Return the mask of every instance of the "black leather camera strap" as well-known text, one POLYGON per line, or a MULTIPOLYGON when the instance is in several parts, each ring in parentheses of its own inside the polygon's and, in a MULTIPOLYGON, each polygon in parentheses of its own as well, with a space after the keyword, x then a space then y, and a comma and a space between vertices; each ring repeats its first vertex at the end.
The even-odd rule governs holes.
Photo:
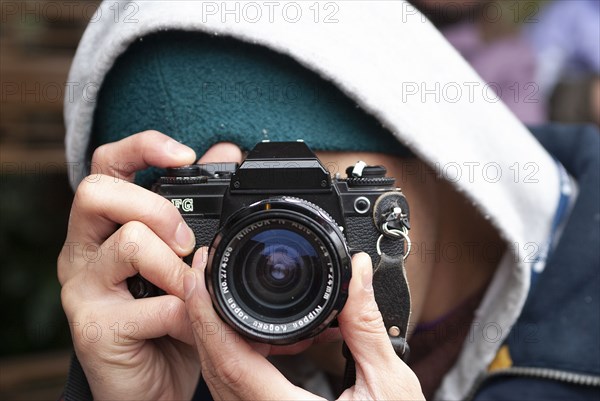
POLYGON ((404 258, 400 257, 391 257, 383 253, 381 256, 380 261, 374 272, 373 283, 375 294, 375 298, 383 318, 384 324, 396 352, 402 359, 407 360, 409 351, 406 343, 406 339, 411 307, 411 302, 409 289, 404 266, 404 258))
POLYGON ((67 401, 93 401, 93 398, 87 379, 79 361, 75 353, 72 353, 71 362, 62 400, 67 401))
POLYGON ((381 233, 376 243, 376 250, 379 258, 373 272, 373 282, 375 298, 382 316, 386 330, 397 354, 404 360, 408 360, 408 346, 406 342, 407 331, 411 309, 411 300, 405 267, 405 262, 410 252, 411 243, 408 234, 410 228, 408 204, 403 194, 399 191, 386 193, 380 197, 375 205, 373 213, 373 221, 381 233))

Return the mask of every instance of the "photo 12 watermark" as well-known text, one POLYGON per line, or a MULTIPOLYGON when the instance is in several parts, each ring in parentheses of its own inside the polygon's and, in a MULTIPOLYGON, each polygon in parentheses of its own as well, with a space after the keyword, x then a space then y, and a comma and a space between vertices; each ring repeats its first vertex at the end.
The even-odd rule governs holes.
POLYGON ((425 324, 416 325, 413 330, 418 334, 419 338, 425 338, 431 341, 449 343, 457 342, 461 344, 482 342, 495 344, 499 344, 509 336, 513 342, 532 344, 540 342, 539 326, 534 323, 530 323, 512 326, 506 326, 494 321, 486 321, 474 320, 468 323, 462 322, 448 322, 445 324, 435 324, 431 325, 425 324))
MULTIPOLYGON (((45 23, 49 24, 58 23, 74 23, 82 21, 88 21, 92 22, 97 21, 101 18, 102 13, 98 11, 98 2, 66 0, 65 1, 27 0, 17 0, 15 1, 4 1, 0 2, 0 20, 2 23, 15 22, 22 24, 33 23, 45 23)), ((138 8, 136 4, 132 3, 131 7, 138 8)))
POLYGON ((415 180, 423 184, 429 181, 442 179, 451 183, 488 184, 495 184, 501 181, 519 184, 538 184, 543 176, 539 164, 533 161, 492 160, 480 161, 464 161, 436 162, 431 165, 416 164, 408 160, 400 160, 399 177, 401 182, 411 181, 415 180))
POLYGON ((89 264, 94 264, 102 261, 112 263, 122 263, 133 264, 138 262, 136 256, 140 248, 138 243, 131 241, 121 243, 117 241, 100 245, 96 243, 84 243, 68 241, 64 243, 61 255, 65 256, 69 263, 74 263, 77 259, 82 259, 89 264))
MULTIPOLYGON (((539 1, 529 0, 478 1, 473 0, 471 1, 436 1, 428 2, 426 6, 429 17, 438 20, 459 20, 474 23, 483 22, 487 24, 501 23, 526 24, 533 24, 539 22, 538 17, 541 8, 539 1)), ((401 19, 402 23, 406 23, 417 18, 423 24, 429 21, 419 10, 415 5, 410 2, 402 2, 402 8, 401 19)))
POLYGON ((117 321, 104 324, 94 321, 90 322, 69 322, 70 329, 74 336, 80 339, 80 341, 87 343, 97 343, 103 339, 109 338, 116 344, 128 344, 136 341, 136 336, 140 331, 140 325, 136 322, 129 321, 125 322, 121 322, 117 321), (110 337, 105 337, 106 335, 110 335, 110 337))
POLYGON ((100 85, 94 82, 61 82, 17 81, 3 80, 0 84, 0 101, 5 102, 25 104, 52 103, 63 103, 61 102, 74 103, 81 100, 87 103, 96 103, 100 85))
POLYGON ((325 2, 312 2, 308 1, 290 2, 267 1, 263 2, 245 1, 227 1, 215 2, 205 1, 201 3, 201 23, 207 23, 217 21, 223 23, 239 23, 243 22, 252 24, 261 22, 276 23, 285 22, 283 23, 295 24, 301 22, 307 22, 329 24, 334 24, 340 22, 339 18, 340 14, 340 3, 331 1, 325 2))
POLYGON ((474 81, 472 82, 422 82, 406 81, 402 82, 401 97, 402 103, 418 102, 425 103, 429 102, 454 104, 457 103, 475 103, 482 100, 488 103, 497 103, 504 100, 516 103, 541 103, 539 85, 535 82, 513 82, 509 85, 504 85, 494 82, 487 83, 474 81))

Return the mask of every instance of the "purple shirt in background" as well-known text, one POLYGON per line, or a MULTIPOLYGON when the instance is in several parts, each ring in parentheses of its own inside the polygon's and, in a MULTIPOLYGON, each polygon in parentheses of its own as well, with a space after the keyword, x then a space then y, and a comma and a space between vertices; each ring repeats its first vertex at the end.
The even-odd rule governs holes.
POLYGON ((547 119, 546 112, 546 103, 535 80, 536 74, 536 60, 533 49, 524 38, 516 35, 499 39, 491 42, 484 42, 476 25, 471 22, 457 24, 442 30, 445 37, 462 55, 488 84, 492 87, 507 106, 523 123, 532 125, 544 123, 547 119))
POLYGON ((557 0, 547 6, 538 17, 538 22, 528 25, 526 31, 534 48, 539 61, 539 67, 537 78, 543 93, 549 93, 562 77, 576 77, 582 74, 600 74, 600 0, 557 0))

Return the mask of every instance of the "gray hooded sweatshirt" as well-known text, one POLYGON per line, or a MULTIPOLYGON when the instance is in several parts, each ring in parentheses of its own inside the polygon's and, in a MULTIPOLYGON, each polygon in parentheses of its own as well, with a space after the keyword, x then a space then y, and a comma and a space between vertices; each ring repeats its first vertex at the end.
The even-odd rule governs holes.
POLYGON ((445 177, 489 219, 507 243, 507 250, 474 317, 478 322, 465 344, 457 362, 445 377, 436 394, 436 399, 460 399, 465 397, 480 374, 486 370, 521 311, 529 290, 531 272, 543 270, 548 250, 551 227, 561 192, 569 190, 560 184, 564 174, 559 166, 500 101, 492 90, 415 8, 405 1, 349 1, 333 3, 319 3, 319 15, 311 2, 241 2, 229 3, 194 1, 103 2, 91 21, 80 43, 69 77, 69 96, 65 99, 66 145, 71 184, 75 188, 88 172, 84 168, 95 108, 95 94, 115 61, 138 38, 165 29, 203 32, 213 35, 225 35, 247 42, 264 46, 290 57, 332 83, 367 112, 373 115, 401 142, 445 177), (533 179, 516 178, 513 169, 526 166, 536 171, 533 179), (489 323, 505 329, 492 341, 488 341, 484 331, 489 323))

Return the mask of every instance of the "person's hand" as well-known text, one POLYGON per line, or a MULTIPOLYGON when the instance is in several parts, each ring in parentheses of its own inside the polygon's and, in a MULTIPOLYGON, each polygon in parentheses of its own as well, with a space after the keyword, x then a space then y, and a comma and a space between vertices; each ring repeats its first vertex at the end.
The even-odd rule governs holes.
MULTIPOLYGON (((93 175, 86 178, 78 188, 73 202, 65 245, 58 259, 58 275, 62 288, 62 303, 69 322, 76 354, 83 368, 95 399, 190 399, 197 384, 200 368, 191 328, 183 300, 183 275, 189 268, 180 258, 192 252, 195 242, 194 235, 176 208, 166 199, 132 183, 136 172, 149 166, 174 167, 193 163, 196 157, 193 150, 160 133, 149 131, 97 148, 92 161, 93 175), (152 298, 134 299, 128 290, 126 279, 139 273, 168 294, 152 298)), ((241 161, 241 152, 232 144, 217 144, 200 161, 241 161)))
MULTIPOLYGON (((206 249, 199 249, 195 255, 192 268, 184 274, 184 287, 187 311, 193 328, 193 333, 200 357, 203 376, 215 400, 298 400, 319 399, 319 397, 293 385, 272 365, 265 358, 261 348, 251 345, 231 330, 218 316, 212 306, 210 297, 205 287, 204 272, 206 261, 206 249)), ((363 253, 353 256, 353 276, 350 283, 349 297, 342 311, 338 317, 340 330, 356 362, 356 384, 344 391, 340 398, 344 400, 424 400, 420 385, 415 373, 395 354, 386 332, 381 315, 375 302, 372 284, 372 268, 369 256, 363 253)))

